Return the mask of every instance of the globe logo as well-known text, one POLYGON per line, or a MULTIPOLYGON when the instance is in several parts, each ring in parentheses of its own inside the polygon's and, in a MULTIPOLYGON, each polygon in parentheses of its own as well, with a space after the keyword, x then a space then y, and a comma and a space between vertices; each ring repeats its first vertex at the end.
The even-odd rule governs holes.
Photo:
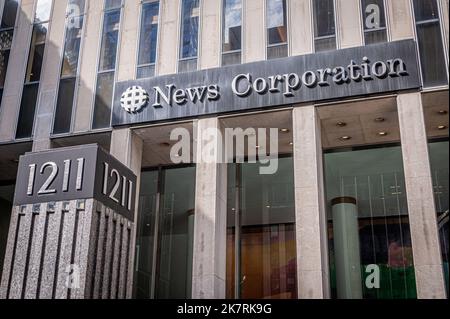
POLYGON ((143 109, 146 105, 148 103, 149 97, 148 93, 142 87, 138 86, 132 86, 125 91, 122 95, 120 100, 121 106, 125 111, 131 114, 137 113, 143 109))

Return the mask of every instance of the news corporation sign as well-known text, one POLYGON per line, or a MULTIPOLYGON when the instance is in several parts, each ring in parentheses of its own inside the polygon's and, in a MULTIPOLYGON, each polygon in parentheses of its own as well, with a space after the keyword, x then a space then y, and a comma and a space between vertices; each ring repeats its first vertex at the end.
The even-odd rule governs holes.
POLYGON ((407 90, 421 88, 421 82, 419 77, 416 44, 412 39, 387 43, 264 61, 193 72, 161 76, 117 83, 115 89, 113 116, 113 126, 130 125, 164 121, 225 113, 242 112, 254 109, 274 108, 303 103, 309 103, 407 90))

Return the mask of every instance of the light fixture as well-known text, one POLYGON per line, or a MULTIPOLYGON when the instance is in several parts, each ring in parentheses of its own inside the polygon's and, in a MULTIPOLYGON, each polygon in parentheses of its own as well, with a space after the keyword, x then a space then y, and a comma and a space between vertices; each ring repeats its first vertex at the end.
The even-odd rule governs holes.
POLYGON ((441 115, 447 115, 448 113, 448 111, 446 110, 442 110, 438 111, 438 114, 441 115))
POLYGON ((350 136, 343 136, 339 138, 341 141, 348 141, 352 139, 352 137, 350 136))
POLYGON ((267 205, 266 208, 270 209, 272 207, 269 205, 267 205))
POLYGON ((286 133, 290 132, 291 131, 287 128, 283 128, 279 130, 281 131, 279 132, 286 133))
POLYGON ((377 119, 376 117, 374 121, 378 123, 380 123, 385 122, 385 118, 381 117, 378 117, 377 119))
POLYGON ((289 145, 292 146, 295 144, 292 142, 290 142, 289 145))
POLYGON ((388 135, 388 132, 382 131, 377 133, 379 134, 378 135, 382 137, 384 137, 388 135))
POLYGON ((341 122, 337 122, 336 125, 339 127, 343 127, 347 126, 347 123, 345 122, 339 121, 341 122))
POLYGON ((440 125, 436 128, 438 128, 438 130, 443 130, 447 129, 447 126, 445 125, 440 125))

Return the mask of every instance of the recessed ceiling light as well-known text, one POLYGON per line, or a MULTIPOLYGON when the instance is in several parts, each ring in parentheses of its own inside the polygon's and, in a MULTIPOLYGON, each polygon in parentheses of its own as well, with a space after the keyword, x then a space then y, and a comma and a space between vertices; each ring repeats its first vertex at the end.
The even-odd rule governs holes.
POLYGON ((388 135, 388 132, 382 131, 383 132, 379 132, 378 135, 383 137, 388 135))
POLYGON ((260 149, 262 147, 258 145, 255 146, 256 149, 260 149))
POLYGON ((447 126, 446 125, 440 125, 437 127, 439 130, 443 130, 447 129, 447 126))
POLYGON ((290 142, 289 145, 293 146, 295 144, 292 142, 290 142))
POLYGON ((347 123, 342 121, 338 122, 335 124, 339 127, 343 127, 347 126, 347 123))
POLYGON ((272 207, 269 205, 267 205, 266 208, 270 209, 272 207))
POLYGON ((385 122, 385 118, 381 117, 378 117, 377 119, 376 117, 374 121, 378 123, 380 123, 385 122))
POLYGON ((446 110, 442 110, 438 111, 439 116, 440 115, 444 115, 448 114, 448 111, 446 110))
POLYGON ((279 130, 281 131, 279 132, 286 133, 290 132, 290 130, 286 128, 283 128, 279 130))
POLYGON ((341 141, 347 141, 352 139, 352 137, 350 136, 343 136, 339 138, 341 141))

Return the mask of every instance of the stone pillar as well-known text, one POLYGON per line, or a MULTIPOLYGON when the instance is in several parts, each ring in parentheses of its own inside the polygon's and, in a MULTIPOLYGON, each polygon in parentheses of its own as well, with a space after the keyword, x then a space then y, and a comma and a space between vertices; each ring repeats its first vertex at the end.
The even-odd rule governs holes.
POLYGON ((124 129, 114 130, 112 134, 111 143, 111 148, 110 153, 117 159, 130 169, 137 177, 136 194, 135 205, 136 209, 135 216, 134 225, 131 230, 130 237, 131 235, 130 243, 131 247, 130 252, 130 258, 129 263, 130 271, 127 278, 127 291, 126 298, 132 298, 133 287, 134 269, 136 238, 136 227, 138 219, 138 211, 140 188, 140 182, 142 166, 143 146, 143 141, 130 129, 126 128, 124 129))
POLYGON ((299 299, 321 299, 330 297, 329 286, 328 245, 327 222, 325 204, 323 178, 323 158, 320 123, 314 105, 308 106, 297 106, 293 110, 294 158, 295 202, 296 226, 297 259, 298 295, 299 299))
POLYGON ((314 52, 314 39, 313 37, 314 33, 312 20, 313 14, 312 4, 310 0, 288 0, 289 16, 289 21, 290 21, 288 30, 289 34, 289 40, 290 54, 291 56, 308 54, 314 52))
POLYGON ((338 47, 343 49, 346 48, 361 46, 363 45, 363 27, 361 21, 361 0, 336 0, 336 6, 337 34, 337 38, 339 42, 338 47))
POLYGON ((139 21, 140 23, 139 13, 140 15, 141 1, 139 0, 128 0, 124 2, 122 25, 122 31, 120 39, 121 41, 118 50, 119 57, 118 61, 117 82, 126 81, 126 80, 135 79, 137 64, 137 53, 139 42, 140 28, 139 21))
POLYGON ((220 66, 220 56, 222 39, 221 30, 221 14, 222 10, 221 6, 222 0, 209 0, 207 1, 201 1, 200 36, 200 46, 199 65, 202 70, 220 66))
POLYGON ((446 294, 443 273, 443 266, 440 247, 436 213, 428 148, 421 93, 407 93, 399 95, 397 99, 404 167, 407 197, 413 252, 418 299, 445 298, 446 294))
POLYGON ((227 202, 227 164, 221 162, 221 157, 219 153, 223 153, 223 140, 218 136, 211 135, 211 130, 220 130, 220 123, 218 118, 200 119, 194 126, 197 132, 196 151, 197 165, 196 176, 194 242, 193 262, 192 299, 225 299, 226 265, 226 230, 227 216, 226 212, 227 202), (208 149, 215 151, 214 160, 210 162, 206 158, 202 157, 202 153, 209 153, 208 149))
POLYGON ((392 41, 414 38, 414 29, 412 8, 412 4, 410 0, 386 0, 386 3, 389 23, 387 24, 390 36, 392 41))
POLYGON ((34 17, 34 0, 22 0, 18 9, 18 15, 9 61, 2 101, 0 112, 0 142, 4 142, 11 141, 15 139, 16 128, 24 83, 26 69, 32 31, 32 25, 34 17))
POLYGON ((243 63, 259 61, 266 59, 267 43, 266 39, 265 16, 265 0, 252 0, 250 1, 243 1, 243 63))
POLYGON ((449 1, 447 0, 439 0, 440 8, 440 14, 442 23, 442 27, 444 36, 444 47, 446 52, 447 58, 448 61, 449 57, 448 47, 450 43, 449 38, 449 1))
POLYGON ((60 79, 61 69, 61 53, 64 49, 64 35, 66 16, 66 12, 68 0, 63 0, 54 2, 51 24, 49 31, 42 69, 35 122, 34 129, 33 151, 37 151, 46 150, 51 148, 50 134, 52 133, 52 127, 58 93, 58 83, 60 79))
POLYGON ((91 126, 91 120, 94 102, 94 97, 96 89, 96 83, 98 66, 98 54, 102 29, 104 0, 89 1, 85 4, 89 6, 85 18, 85 23, 82 40, 84 44, 81 48, 80 55, 79 77, 80 77, 78 90, 76 93, 74 132, 85 132, 90 130, 91 126))
POLYGON ((156 69, 157 74, 160 75, 173 74, 177 72, 179 40, 180 24, 179 20, 180 12, 180 0, 162 0, 160 3, 160 22, 159 31, 162 36, 159 38, 158 51, 158 59, 156 69))

